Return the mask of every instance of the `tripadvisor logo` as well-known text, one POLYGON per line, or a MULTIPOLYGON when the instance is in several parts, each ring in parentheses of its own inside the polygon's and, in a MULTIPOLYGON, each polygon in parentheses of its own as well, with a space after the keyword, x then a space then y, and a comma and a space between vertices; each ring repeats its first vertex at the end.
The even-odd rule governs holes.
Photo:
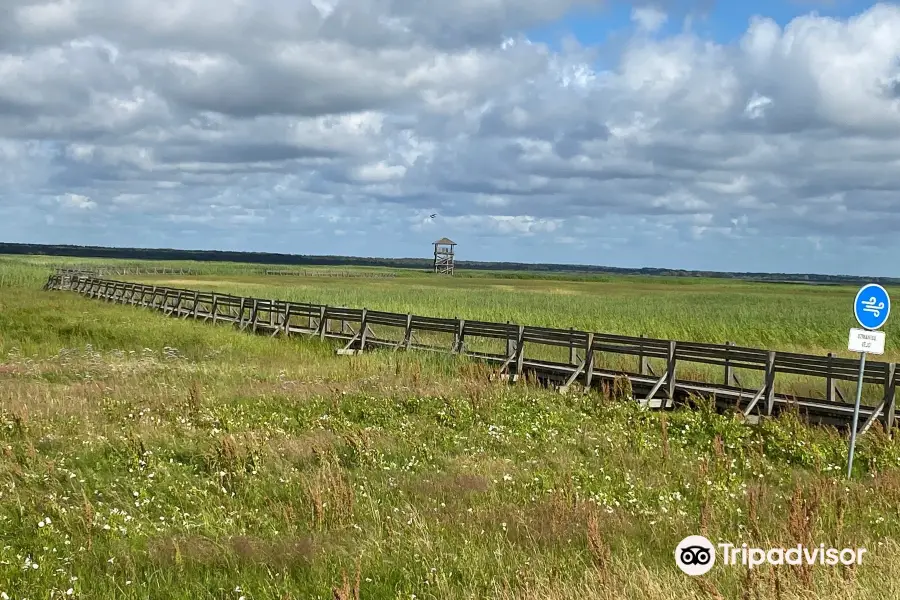
POLYGON ((693 535, 685 538, 676 547, 674 555, 677 566, 685 573, 692 576, 702 575, 711 570, 716 561, 716 547, 721 551, 722 564, 729 566, 743 565, 751 569, 765 564, 774 565, 799 565, 803 564, 828 566, 861 564, 866 548, 826 548, 824 544, 811 548, 800 545, 789 548, 773 548, 767 549, 750 547, 746 543, 739 546, 728 543, 719 543, 715 546, 705 536, 693 535))
POLYGON ((687 537, 680 542, 675 550, 675 560, 678 567, 687 574, 693 576, 698 576, 707 573, 713 566, 715 562, 715 549, 713 545, 707 538, 697 535, 693 535, 687 537))

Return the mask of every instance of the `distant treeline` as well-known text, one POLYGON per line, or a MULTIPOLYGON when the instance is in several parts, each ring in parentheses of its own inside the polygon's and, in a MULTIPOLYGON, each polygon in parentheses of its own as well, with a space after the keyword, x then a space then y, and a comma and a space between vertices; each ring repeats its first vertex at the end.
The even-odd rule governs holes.
MULTIPOLYGON (((354 257, 327 255, 298 255, 277 253, 200 250, 117 248, 90 246, 0 243, 0 254, 19 255, 41 255, 71 257, 167 261, 193 261, 226 262, 277 265, 306 265, 383 267, 431 270, 433 260, 426 258, 396 258, 354 257)), ((900 284, 900 278, 868 277, 837 275, 696 271, 674 269, 648 268, 636 269, 585 265, 473 261, 456 260, 457 269, 484 271, 516 271, 540 273, 602 274, 742 279, 767 282, 825 284, 876 282, 887 285, 900 284)))

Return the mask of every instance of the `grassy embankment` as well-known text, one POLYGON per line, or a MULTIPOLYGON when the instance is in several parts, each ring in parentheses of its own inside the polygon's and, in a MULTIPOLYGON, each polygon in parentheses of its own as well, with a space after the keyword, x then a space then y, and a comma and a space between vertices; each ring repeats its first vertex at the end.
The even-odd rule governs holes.
MULTIPOLYGON (((900 529, 900 447, 875 431, 859 440, 856 481, 842 482, 845 440, 831 432, 806 427, 786 418, 754 428, 707 412, 648 413, 595 395, 563 397, 538 389, 490 383, 476 365, 424 354, 335 357, 330 346, 311 340, 269 340, 58 293, 41 293, 42 273, 6 269, 0 275, 0 505, 0 591, 14 598, 88 598, 349 598, 358 579, 362 598, 884 598, 900 596, 900 570, 895 559, 900 529), (858 568, 716 568, 704 578, 690 579, 675 568, 671 554, 680 538, 695 533, 740 544, 864 546, 869 554, 858 568)), ((430 283, 397 298, 395 289, 332 282, 330 289, 265 287, 249 281, 238 291, 263 290, 359 305, 378 303, 395 310, 422 308, 430 283)), ((702 326, 695 312, 680 318, 667 301, 619 289, 646 301, 630 306, 649 334, 667 336, 702 326), (655 319, 649 306, 669 311, 655 319)), ((526 307, 521 297, 491 287, 487 292, 527 320, 559 324, 565 315, 526 307)), ((446 310, 495 310, 474 292, 449 290, 446 310)), ((606 296, 585 295, 562 309, 589 325, 591 302, 611 309, 619 305, 606 296)), ((768 330, 726 330, 737 341, 761 340, 768 330)), ((625 328, 629 322, 621 307, 603 320, 625 328)), ((830 339, 827 328, 809 329, 821 343, 830 339)), ((579 298, 554 290, 543 291, 566 302, 579 298)), ((841 326, 837 307, 823 311, 841 326)), ((751 299, 743 323, 759 310, 751 299)), ((739 292, 719 301, 738 303, 739 292)))

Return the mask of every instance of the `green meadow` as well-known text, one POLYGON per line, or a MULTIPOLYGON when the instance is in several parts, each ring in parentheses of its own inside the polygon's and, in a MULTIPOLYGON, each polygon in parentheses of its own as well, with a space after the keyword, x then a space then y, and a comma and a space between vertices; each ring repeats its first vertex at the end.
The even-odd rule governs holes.
MULTIPOLYGON (((308 338, 270 339, 80 297, 75 293, 41 291, 50 264, 71 261, 45 257, 0 259, 0 598, 171 599, 582 599, 878 599, 900 597, 900 445, 877 426, 859 440, 853 479, 844 479, 847 439, 836 431, 804 425, 791 414, 753 426, 707 408, 658 413, 598 392, 563 396, 528 384, 491 381, 484 366, 464 359, 414 352, 335 356, 333 344, 308 338), (867 551, 859 566, 716 566, 704 577, 687 577, 673 563, 676 544, 693 533, 713 540, 762 547, 864 547, 867 551)), ((132 278, 186 288, 422 314, 578 328, 617 333, 841 354, 852 319, 853 289, 648 278, 470 277, 439 278, 411 271, 392 279, 260 276, 248 265, 184 264, 202 275, 132 278)), ((888 357, 898 357, 893 326, 888 325, 888 357)))

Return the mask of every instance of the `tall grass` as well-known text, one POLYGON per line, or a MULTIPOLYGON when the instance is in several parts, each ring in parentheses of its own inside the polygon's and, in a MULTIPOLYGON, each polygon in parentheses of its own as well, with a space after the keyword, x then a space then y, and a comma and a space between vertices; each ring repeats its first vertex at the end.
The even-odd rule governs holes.
MULTIPOLYGON (((0 266, 0 374, 0 598, 186 599, 353 598, 529 599, 832 598, 867 600, 899 597, 900 447, 876 427, 858 442, 854 481, 842 480, 846 440, 834 431, 807 427, 790 415, 752 427, 709 410, 655 414, 619 398, 593 394, 562 397, 530 386, 493 383, 480 365, 421 352, 340 357, 316 340, 272 340, 61 293, 40 292, 47 271, 39 266, 0 266), (704 578, 689 578, 676 569, 672 552, 682 537, 699 532, 716 541, 780 547, 808 543, 867 547, 866 561, 858 567, 765 567, 752 571, 718 565, 704 578)), ((199 279, 196 285, 295 299, 309 299, 442 314, 445 291, 460 316, 518 310, 524 321, 564 322, 551 299, 560 298, 587 323, 596 307, 614 308, 612 296, 643 297, 628 286, 564 292, 535 284, 523 294, 486 282, 448 285, 427 278, 408 287, 368 281, 363 286, 327 280, 284 288, 270 279, 199 279)), ((699 316, 689 313, 677 327, 700 326, 699 316)), ((677 317, 667 302, 649 299, 650 305, 677 317)), ((676 327, 659 317, 637 325, 676 327)), ((630 319, 653 316, 644 303, 630 319)), ((740 306, 741 291, 731 290, 733 306, 740 306)), ((746 315, 768 313, 751 303, 746 315)))
POLYGON ((490 382, 479 365, 420 353, 340 357, 314 339, 276 341, 26 286, 0 288, 0 528, 0 592, 12 598, 174 599, 415 598, 614 598, 664 600, 680 598, 889 598, 898 595, 900 448, 877 428, 859 440, 855 481, 841 480, 846 440, 831 430, 808 428, 789 416, 754 428, 704 409, 663 415, 596 394, 566 398, 531 387, 490 382), (684 536, 704 532, 711 540, 785 547, 802 541, 867 547, 866 562, 854 569, 766 567, 753 571, 719 565, 700 580, 687 577, 674 567, 673 549, 684 536))
MULTIPOLYGON (((846 348, 849 328, 855 326, 851 308, 856 289, 841 287, 809 287, 729 282, 704 283, 687 286, 616 279, 606 282, 480 279, 454 279, 427 275, 393 280, 336 280, 327 278, 223 277, 166 277, 138 278, 143 281, 251 296, 426 315, 516 323, 670 339, 716 343, 730 341, 740 345, 770 349, 850 356, 846 348)), ((892 359, 900 358, 900 320, 888 321, 886 356, 892 359)))

